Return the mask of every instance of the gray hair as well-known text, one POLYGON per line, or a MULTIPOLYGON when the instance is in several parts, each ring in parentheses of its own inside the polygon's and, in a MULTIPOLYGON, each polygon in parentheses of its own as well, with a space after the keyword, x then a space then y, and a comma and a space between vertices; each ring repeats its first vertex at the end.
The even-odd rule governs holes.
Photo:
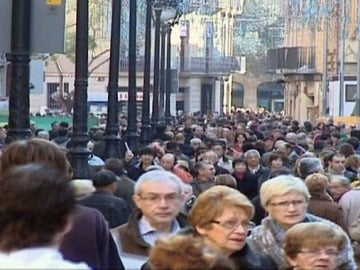
POLYGON ((141 175, 135 184, 134 189, 134 194, 139 194, 141 189, 142 184, 146 183, 147 182, 154 182, 167 184, 165 183, 172 183, 174 184, 178 187, 180 195, 183 191, 183 183, 180 179, 179 177, 172 173, 164 170, 152 170, 141 175))
POLYGON ((298 172, 300 176, 301 177, 305 179, 307 176, 313 173, 321 173, 324 171, 323 166, 320 159, 316 157, 304 157, 299 160, 298 172))
POLYGON ((268 180, 261 185, 260 190, 260 198, 262 206, 266 209, 267 206, 271 199, 276 196, 281 196, 286 194, 290 192, 297 192, 302 194, 307 202, 310 198, 310 194, 306 185, 303 180, 297 177, 289 175, 281 175, 268 180))
POLYGON ((190 143, 191 145, 195 143, 200 143, 203 141, 201 139, 197 138, 192 138, 190 141, 190 143))
POLYGON ((251 149, 247 151, 244 153, 244 158, 247 159, 247 157, 251 154, 256 154, 260 159, 260 154, 258 150, 254 149, 251 149))
POLYGON ((338 182, 343 186, 346 187, 351 187, 351 183, 350 179, 342 175, 333 175, 329 174, 328 177, 330 183, 333 182, 337 181, 338 182))

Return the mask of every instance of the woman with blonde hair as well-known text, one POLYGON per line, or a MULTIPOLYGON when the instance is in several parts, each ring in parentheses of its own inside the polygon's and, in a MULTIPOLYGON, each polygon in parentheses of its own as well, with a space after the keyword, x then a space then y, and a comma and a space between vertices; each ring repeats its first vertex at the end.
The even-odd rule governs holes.
MULTIPOLYGON (((251 248, 260 253, 270 255, 277 265, 279 269, 285 269, 289 266, 283 255, 282 249, 284 242, 286 232, 295 225, 301 223, 322 222, 340 230, 343 230, 339 226, 332 222, 307 213, 307 209, 310 196, 309 192, 303 180, 297 177, 287 175, 283 175, 271 179, 265 182, 260 189, 260 196, 261 204, 268 213, 268 217, 263 219, 261 225, 254 228, 248 238, 248 242, 251 248)), ((353 250, 349 238, 346 237, 345 245, 339 252, 337 258, 337 266, 340 269, 356 269, 353 254, 353 250)))

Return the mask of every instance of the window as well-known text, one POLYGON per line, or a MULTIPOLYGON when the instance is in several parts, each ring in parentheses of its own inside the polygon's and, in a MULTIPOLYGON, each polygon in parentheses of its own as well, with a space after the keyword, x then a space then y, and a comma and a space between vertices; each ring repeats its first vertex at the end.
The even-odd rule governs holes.
POLYGON ((348 102, 354 102, 355 100, 357 90, 357 86, 355 85, 345 85, 345 101, 348 102))

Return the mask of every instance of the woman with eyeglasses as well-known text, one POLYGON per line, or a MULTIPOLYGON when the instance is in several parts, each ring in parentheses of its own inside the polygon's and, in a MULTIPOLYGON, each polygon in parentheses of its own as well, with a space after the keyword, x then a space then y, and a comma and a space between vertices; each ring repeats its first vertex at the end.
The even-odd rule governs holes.
MULTIPOLYGON (((254 228, 248 238, 248 242, 251 248, 256 251, 265 254, 270 255, 277 265, 279 269, 286 269, 290 266, 286 260, 283 251, 283 246, 286 232, 295 225, 300 223, 321 222, 342 231, 341 227, 332 222, 307 213, 307 208, 310 195, 305 183, 299 178, 289 175, 283 175, 271 179, 263 183, 260 189, 260 196, 261 204, 269 216, 263 219, 261 225, 254 228)), ((336 261, 338 269, 356 269, 352 249, 349 238, 346 235, 345 246, 340 250, 336 261)))
POLYGON ((323 222, 312 222, 310 223, 301 223, 294 226, 287 231, 284 243, 284 251, 287 261, 291 265, 289 269, 298 270, 302 269, 327 270, 332 270, 337 269, 337 257, 341 249, 343 249, 346 242, 346 236, 344 232, 328 224, 324 224, 323 222))
POLYGON ((251 220, 254 214, 254 207, 246 196, 234 189, 224 186, 214 186, 199 195, 189 214, 189 221, 191 225, 191 230, 196 237, 200 237, 203 241, 206 247, 227 257, 233 262, 237 269, 250 269, 254 270, 259 269, 277 269, 276 265, 269 256, 262 256, 255 252, 247 245, 246 240, 248 234, 254 226, 251 220))

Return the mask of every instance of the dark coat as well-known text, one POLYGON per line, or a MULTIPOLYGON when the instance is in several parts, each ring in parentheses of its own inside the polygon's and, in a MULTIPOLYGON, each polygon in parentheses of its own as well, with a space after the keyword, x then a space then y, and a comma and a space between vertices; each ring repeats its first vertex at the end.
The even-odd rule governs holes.
POLYGON ((252 173, 247 169, 245 173, 244 178, 241 180, 237 181, 237 189, 242 193, 247 196, 250 200, 258 195, 259 195, 258 188, 258 180, 264 171, 264 167, 260 167, 260 169, 254 173, 252 173))
POLYGON ((260 255, 259 253, 255 252, 250 248, 248 244, 244 244, 246 245, 240 250, 235 252, 236 253, 231 254, 229 258, 233 261, 236 268, 234 269, 249 270, 263 270, 278 269, 277 266, 270 256, 266 255, 260 255))
MULTIPOLYGON (((138 225, 138 221, 142 215, 141 211, 138 209, 133 212, 129 218, 128 223, 122 225, 116 228, 112 229, 112 232, 115 240, 121 248, 123 252, 132 254, 141 255, 147 256, 150 246, 146 241, 141 237, 138 225)), ((178 214, 180 215, 176 218, 181 228, 187 226, 188 222, 187 217, 182 214, 178 214)))
POLYGON ((193 193, 196 197, 204 191, 214 186, 215 185, 214 182, 207 181, 203 181, 196 179, 192 179, 194 180, 190 182, 191 187, 192 185, 193 193))
POLYGON ((105 218, 108 222, 110 228, 114 228, 121 225, 126 223, 129 217, 130 213, 129 208, 127 204, 124 200, 117 197, 110 193, 101 190, 97 190, 89 196, 83 199, 78 201, 82 205, 89 207, 94 208, 101 212, 105 218))
POLYGON ((98 269, 125 269, 121 261, 114 241, 110 234, 107 222, 106 221, 100 212, 94 209, 82 206, 79 205, 75 217, 73 226, 70 232, 66 234, 60 248, 61 253, 63 254, 65 259, 75 262, 86 262, 91 268, 98 269))
POLYGON ((256 225, 260 225, 262 220, 262 219, 266 217, 266 212, 264 208, 262 207, 260 199, 260 198, 259 194, 258 196, 254 197, 251 201, 255 208, 255 212, 254 216, 252 220, 256 225))
POLYGON ((125 201, 128 205, 129 206, 131 211, 134 211, 136 208, 132 198, 134 191, 135 181, 134 181, 127 176, 125 175, 120 175, 116 185, 116 189, 114 193, 114 195, 125 200, 125 201))
POLYGON ((311 214, 324 218, 333 222, 340 226, 343 230, 347 232, 347 228, 343 212, 341 208, 337 203, 333 202, 331 198, 325 194, 320 194, 312 193, 309 201, 308 210, 311 214))
MULTIPOLYGON (((146 172, 147 171, 143 169, 142 164, 141 162, 137 162, 136 164, 131 166, 127 168, 127 176, 132 179, 132 180, 137 181, 140 176, 146 172)), ((155 165, 154 161, 152 165, 155 165)))
MULTIPOLYGON (((108 157, 106 155, 106 147, 107 147, 105 138, 102 140, 95 142, 93 150, 93 154, 99 157, 103 160, 105 161, 108 157)), ((125 145, 125 141, 122 137, 121 139, 117 141, 117 148, 116 150, 119 157, 120 158, 124 158, 126 150, 125 145)))

